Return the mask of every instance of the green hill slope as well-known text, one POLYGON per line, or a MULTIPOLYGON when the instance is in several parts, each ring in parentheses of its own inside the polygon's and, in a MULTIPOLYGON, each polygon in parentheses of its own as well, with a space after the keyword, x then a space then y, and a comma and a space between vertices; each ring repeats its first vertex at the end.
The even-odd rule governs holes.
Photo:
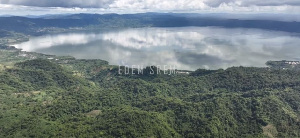
POLYGON ((9 68, 3 68, 0 73, 0 137, 300 137, 300 92, 299 84, 300 72, 289 70, 276 70, 261 68, 236 67, 223 70, 208 71, 204 70, 198 70, 188 75, 157 75, 153 76, 133 75, 126 76, 117 74, 117 67, 108 65, 107 62, 94 60, 67 60, 70 62, 59 62, 42 59, 34 59, 15 64, 9 68))

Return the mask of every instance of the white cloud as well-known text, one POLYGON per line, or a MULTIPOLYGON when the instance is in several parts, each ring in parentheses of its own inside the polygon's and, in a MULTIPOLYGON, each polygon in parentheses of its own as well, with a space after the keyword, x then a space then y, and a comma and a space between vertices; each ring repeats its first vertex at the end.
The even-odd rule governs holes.
POLYGON ((0 4, 4 4, 21 5, 29 6, 46 7, 75 7, 90 8, 95 7, 93 8, 105 7, 114 1, 108 0, 1 0, 0 3, 0 4))
POLYGON ((213 69, 224 68, 241 65, 246 66, 265 66, 265 62, 269 60, 299 60, 300 40, 298 36, 292 36, 292 34, 280 32, 254 29, 231 29, 211 27, 186 27, 182 28, 145 28, 133 29, 105 32, 100 34, 88 33, 77 33, 42 36, 31 38, 30 41, 19 44, 15 46, 24 50, 49 54, 62 55, 69 55, 84 59, 104 59, 115 65, 119 64, 136 65, 175 65, 180 69, 185 69, 192 70, 205 67, 213 69))
POLYGON ((238 12, 255 13, 293 13, 297 14, 300 13, 300 0, 281 0, 283 1, 273 0, 264 1, 258 0, 243 0, 245 1, 237 0, 74 0, 70 1, 62 0, 40 0, 36 1, 30 0, 0 0, 0 14, 42 14, 36 11, 43 11, 42 13, 86 13, 125 13, 148 12, 199 12, 203 13, 210 12, 225 12, 234 13, 238 12))
POLYGON ((125 8, 123 9, 130 8, 143 9, 162 10, 186 10, 186 11, 190 10, 201 9, 201 10, 209 8, 203 1, 199 0, 138 0, 140 1, 134 0, 116 0, 115 2, 108 6, 111 8, 125 8))
POLYGON ((25 51, 32 51, 37 49, 48 48, 54 46, 58 46, 63 44, 74 45, 74 46, 82 44, 86 44, 91 41, 98 37, 94 34, 87 35, 83 34, 65 34, 67 35, 62 34, 60 35, 50 35, 33 38, 29 41, 19 44, 12 45, 15 46, 17 48, 19 48, 25 51))
POLYGON ((49 7, 70 7, 93 8, 98 8, 115 7, 120 8, 131 7, 152 8, 152 7, 169 8, 184 8, 195 7, 197 8, 205 6, 212 7, 218 7, 223 4, 245 6, 283 6, 281 5, 300 6, 300 0, 280 0, 282 1, 274 0, 269 0, 265 1, 259 0, 243 0, 245 1, 239 0, 37 0, 0 0, 0 4, 25 5, 26 6, 49 7))

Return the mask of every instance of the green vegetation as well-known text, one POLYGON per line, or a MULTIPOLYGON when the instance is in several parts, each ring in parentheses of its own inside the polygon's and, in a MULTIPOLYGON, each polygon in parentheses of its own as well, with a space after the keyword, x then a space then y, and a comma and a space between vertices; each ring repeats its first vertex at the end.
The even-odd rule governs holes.
POLYGON ((20 51, 15 49, 11 50, 2 49, 0 67, 0 137, 191 137, 300 137, 300 86, 300 71, 294 70, 280 70, 265 68, 235 67, 224 70, 208 70, 200 69, 185 75, 164 75, 160 74, 152 75, 147 74, 141 75, 118 75, 118 67, 110 65, 105 61, 99 60, 77 60, 71 57, 60 57, 24 52, 27 56, 18 56, 20 51), (30 60, 32 55, 36 59, 30 60))
POLYGON ((22 42, 27 41, 29 40, 28 36, 27 36, 23 34, 10 31, 2 30, 0 28, 0 45, 3 44, 10 44, 22 42))

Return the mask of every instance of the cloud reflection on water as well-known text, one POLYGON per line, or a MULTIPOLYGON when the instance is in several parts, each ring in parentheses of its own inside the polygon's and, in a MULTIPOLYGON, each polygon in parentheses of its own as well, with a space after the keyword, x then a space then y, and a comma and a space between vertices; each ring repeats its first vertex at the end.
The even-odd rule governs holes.
POLYGON ((265 62, 269 60, 300 60, 300 40, 298 36, 293 34, 252 29, 231 29, 208 27, 185 27, 183 28, 142 28, 136 29, 116 30, 108 32, 98 33, 76 33, 53 35, 31 38, 29 42, 16 45, 17 48, 21 48, 26 51, 32 51, 58 55, 70 55, 77 58, 94 59, 103 59, 108 61, 112 64, 143 65, 175 65, 180 69, 194 70, 198 68, 207 68, 212 69, 225 68, 233 66, 264 66, 265 62))

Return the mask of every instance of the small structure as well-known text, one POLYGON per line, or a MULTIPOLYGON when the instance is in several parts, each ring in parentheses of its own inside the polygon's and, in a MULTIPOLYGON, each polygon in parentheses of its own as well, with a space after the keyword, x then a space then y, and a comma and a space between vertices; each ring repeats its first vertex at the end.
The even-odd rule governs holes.
POLYGON ((285 64, 293 65, 297 65, 300 64, 300 62, 298 61, 285 61, 285 64))
POLYGON ((270 67, 270 68, 277 69, 281 69, 285 70, 287 69, 300 70, 300 61, 291 61, 283 60, 281 61, 270 61, 266 62, 266 65, 270 67))

